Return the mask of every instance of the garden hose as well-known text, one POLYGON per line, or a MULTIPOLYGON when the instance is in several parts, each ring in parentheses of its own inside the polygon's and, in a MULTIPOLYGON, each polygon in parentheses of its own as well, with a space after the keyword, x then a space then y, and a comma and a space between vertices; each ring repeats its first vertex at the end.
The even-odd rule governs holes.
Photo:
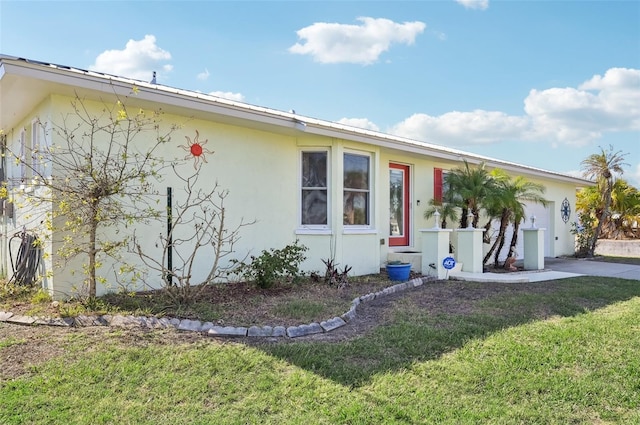
POLYGON ((13 273, 9 282, 24 286, 30 286, 35 284, 39 267, 42 260, 42 251, 37 236, 30 234, 23 230, 15 234, 9 241, 9 253, 13 273), (18 237, 21 240, 14 265, 13 254, 11 248, 11 242, 18 237))

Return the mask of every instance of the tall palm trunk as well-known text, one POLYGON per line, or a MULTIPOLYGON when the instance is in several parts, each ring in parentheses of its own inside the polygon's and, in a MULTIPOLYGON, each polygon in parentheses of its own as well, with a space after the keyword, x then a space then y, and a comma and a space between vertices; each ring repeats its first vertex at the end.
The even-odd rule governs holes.
MULTIPOLYGON (((506 230, 509 220, 509 213, 508 209, 503 209, 500 220, 500 226, 498 234, 493 244, 485 256, 483 260, 483 264, 486 264, 489 259, 500 244, 500 250, 504 244, 506 230)), ((496 268, 497 266, 497 259, 496 261, 496 268)))
POLYGON ((608 215, 612 199, 611 192, 612 194, 612 184, 610 176, 606 181, 605 198, 605 204, 599 217, 598 223, 593 235, 589 246, 588 257, 593 257, 595 254, 595 249, 602 230, 603 225, 608 215))

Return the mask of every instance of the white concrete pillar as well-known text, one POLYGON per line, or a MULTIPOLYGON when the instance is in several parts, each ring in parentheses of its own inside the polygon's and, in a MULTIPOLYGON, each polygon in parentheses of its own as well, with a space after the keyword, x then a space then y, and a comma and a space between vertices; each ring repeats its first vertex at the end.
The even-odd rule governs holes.
POLYGON ((447 278, 448 270, 444 268, 442 263, 445 258, 449 256, 449 246, 451 229, 434 228, 432 229, 421 229, 422 239, 422 260, 421 273, 424 275, 436 275, 438 279, 443 279, 447 278))
POLYGON ((462 264, 461 271, 473 273, 483 273, 483 243, 482 239, 483 229, 478 229, 469 227, 464 229, 456 229, 457 241, 456 261, 462 264))
POLYGON ((522 228, 524 237, 524 270, 544 270, 544 231, 547 229, 531 227, 533 228, 522 228))

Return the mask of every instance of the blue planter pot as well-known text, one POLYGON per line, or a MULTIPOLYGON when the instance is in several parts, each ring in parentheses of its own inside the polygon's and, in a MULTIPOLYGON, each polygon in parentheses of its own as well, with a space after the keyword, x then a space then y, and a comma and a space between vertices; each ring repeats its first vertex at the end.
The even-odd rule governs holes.
POLYGON ((389 279, 393 281, 405 281, 409 280, 410 272, 411 268, 411 264, 407 263, 408 264, 387 264, 386 268, 389 279))

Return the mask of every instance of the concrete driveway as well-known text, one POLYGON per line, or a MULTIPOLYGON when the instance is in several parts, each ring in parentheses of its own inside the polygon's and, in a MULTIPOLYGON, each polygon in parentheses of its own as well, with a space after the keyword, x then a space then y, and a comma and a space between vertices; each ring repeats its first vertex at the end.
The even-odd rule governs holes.
POLYGON ((584 275, 614 277, 628 279, 640 280, 640 265, 630 265, 626 264, 605 262, 586 259, 560 258, 545 258, 545 269, 561 272, 572 273, 584 275))

